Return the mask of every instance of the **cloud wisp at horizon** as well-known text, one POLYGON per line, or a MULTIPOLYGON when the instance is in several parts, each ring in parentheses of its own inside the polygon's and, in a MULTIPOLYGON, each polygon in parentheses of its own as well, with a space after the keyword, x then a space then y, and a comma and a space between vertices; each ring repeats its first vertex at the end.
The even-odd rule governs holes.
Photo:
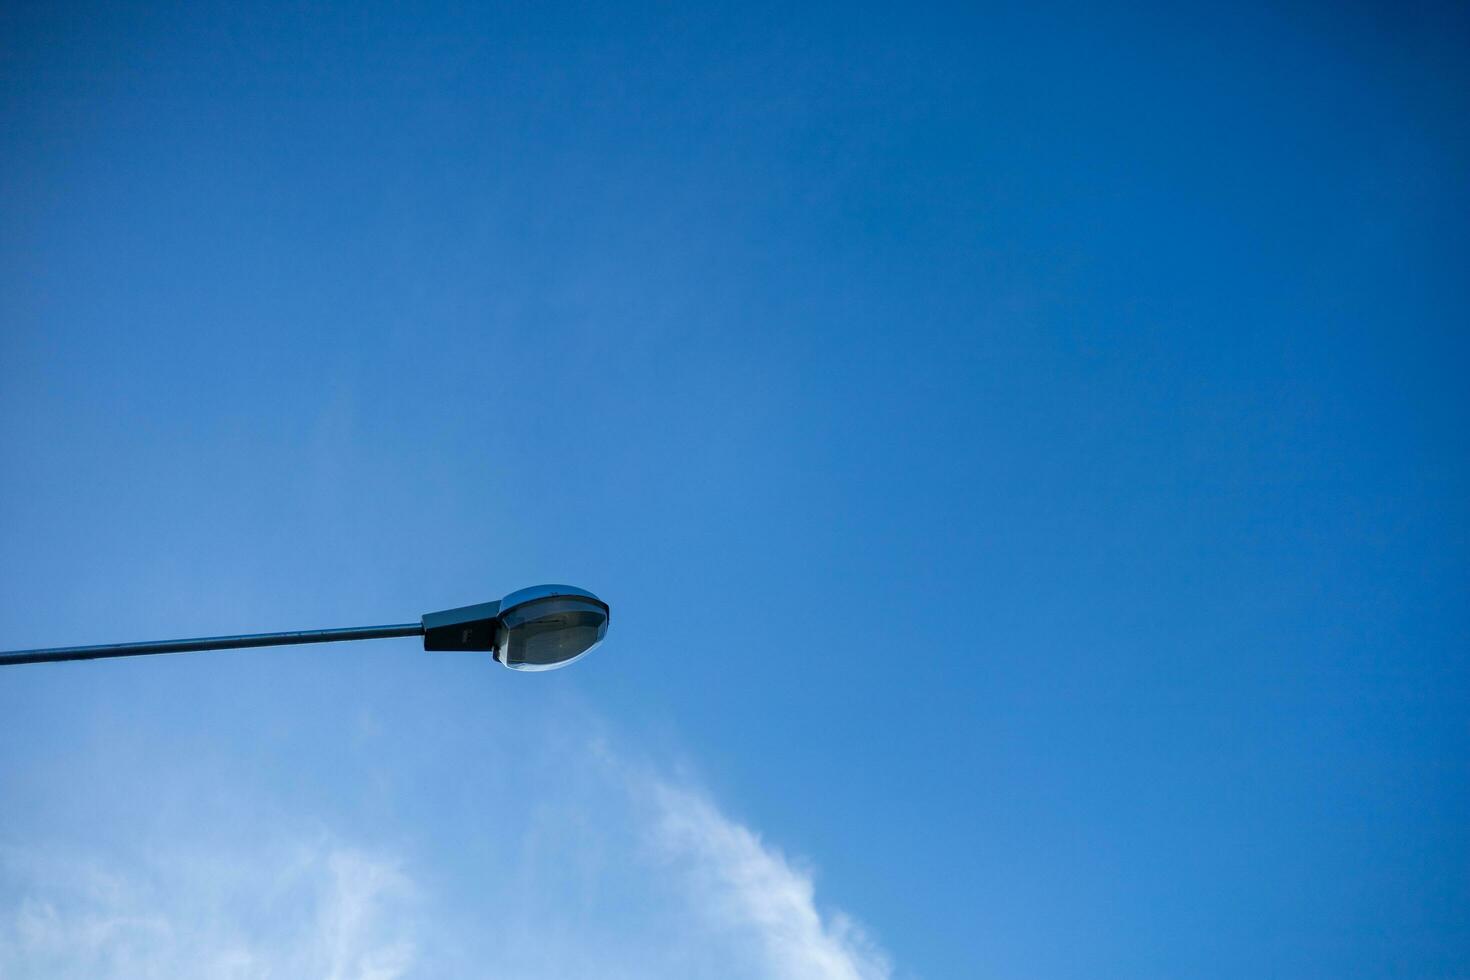
POLYGON ((599 742, 556 749, 566 780, 524 798, 500 801, 515 831, 486 858, 447 868, 421 853, 346 839, 328 830, 286 826, 266 828, 252 841, 195 840, 126 852, 82 851, 52 841, 34 850, 0 839, 0 975, 27 980, 32 977, 325 978, 332 980, 406 980, 417 977, 705 977, 789 980, 887 980, 892 974, 887 956, 846 914, 818 908, 813 876, 721 809, 690 781, 624 763, 599 742))
POLYGON ((272 843, 228 853, 181 849, 135 856, 56 852, 23 853, 10 846, 0 858, 0 874, 6 896, 0 927, 0 976, 23 978, 199 977, 220 980, 230 978, 319 977, 329 980, 393 980, 408 976, 416 960, 413 886, 394 861, 321 836, 288 844, 272 843))

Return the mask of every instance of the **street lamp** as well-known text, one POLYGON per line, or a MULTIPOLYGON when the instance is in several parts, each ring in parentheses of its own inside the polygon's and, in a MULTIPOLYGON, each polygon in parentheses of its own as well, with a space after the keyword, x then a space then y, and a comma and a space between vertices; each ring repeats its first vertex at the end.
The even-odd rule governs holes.
POLYGON ((542 585, 512 592, 501 600, 425 614, 418 623, 380 626, 273 633, 18 651, 0 653, 0 665, 82 660, 154 654, 423 635, 425 651, 488 651, 504 666, 520 671, 542 671, 564 666, 593 650, 606 635, 610 607, 589 591, 566 585, 542 585))

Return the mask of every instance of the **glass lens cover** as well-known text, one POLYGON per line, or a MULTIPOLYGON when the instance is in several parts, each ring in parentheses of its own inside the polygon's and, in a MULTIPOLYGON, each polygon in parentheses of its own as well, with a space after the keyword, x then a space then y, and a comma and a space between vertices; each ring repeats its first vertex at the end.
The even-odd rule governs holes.
POLYGON ((496 658, 512 669, 531 671, 549 670, 569 664, 592 650, 605 637, 608 620, 607 610, 598 603, 577 597, 563 596, 531 601, 503 613, 495 651, 496 658))

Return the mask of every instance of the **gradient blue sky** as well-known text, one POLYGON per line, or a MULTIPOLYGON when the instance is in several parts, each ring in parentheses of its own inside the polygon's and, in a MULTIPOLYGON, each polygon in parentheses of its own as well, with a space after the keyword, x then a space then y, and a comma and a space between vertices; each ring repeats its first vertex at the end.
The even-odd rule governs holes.
POLYGON ((1454 4, 806 5, 458 4, 3 4, 0 16, 0 638, 3 648, 401 621, 545 580, 585 584, 614 605, 609 644, 573 670, 529 677, 400 642, 8 669, 0 677, 0 975, 57 976, 606 977, 1462 977, 1470 975, 1470 615, 1467 610, 1470 18, 1454 4))

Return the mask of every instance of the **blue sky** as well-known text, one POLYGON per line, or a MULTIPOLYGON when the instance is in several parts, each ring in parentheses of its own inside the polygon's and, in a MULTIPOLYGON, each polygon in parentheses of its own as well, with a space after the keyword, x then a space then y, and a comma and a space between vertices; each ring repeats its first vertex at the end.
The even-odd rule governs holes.
POLYGON ((613 604, 609 643, 571 671, 516 677, 482 658, 423 653, 412 640, 8 669, 0 678, 0 973, 8 977, 1043 977, 1452 977, 1470 973, 1467 618, 1467 17, 1456 5, 479 5, 18 5, 0 14, 0 646, 9 648, 401 621, 544 581, 583 584, 613 604))

